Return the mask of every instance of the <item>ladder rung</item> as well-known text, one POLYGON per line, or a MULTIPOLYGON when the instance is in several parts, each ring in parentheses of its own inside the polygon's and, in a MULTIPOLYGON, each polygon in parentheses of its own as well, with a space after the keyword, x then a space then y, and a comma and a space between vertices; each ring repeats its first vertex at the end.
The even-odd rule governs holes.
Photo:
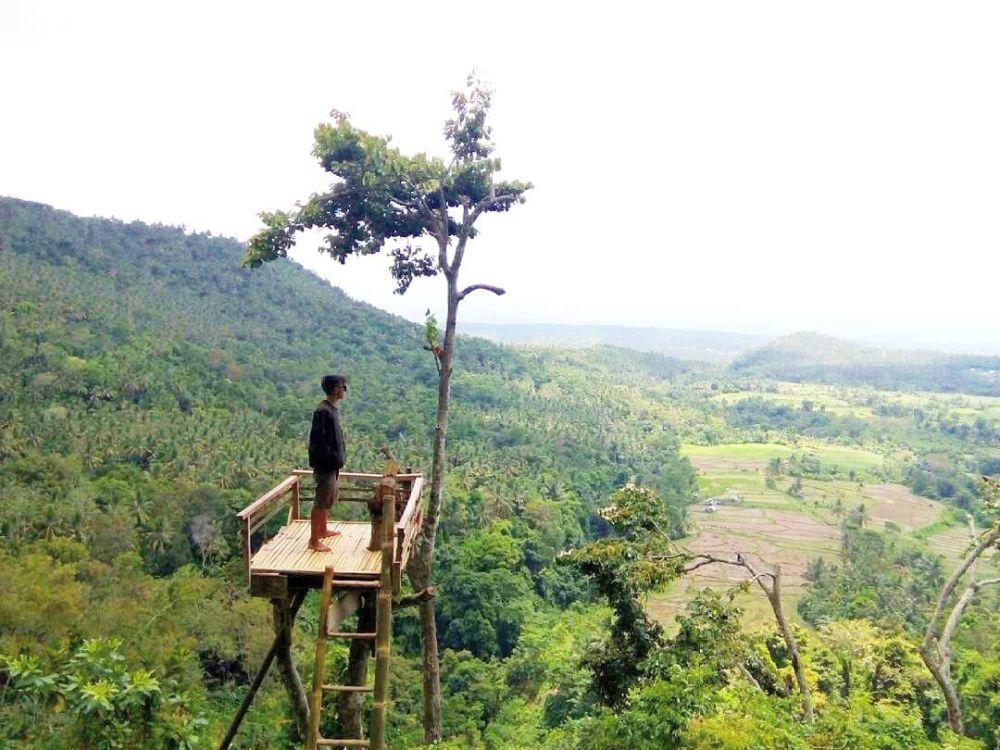
POLYGON ((348 692, 369 693, 373 692, 373 688, 365 686, 338 685, 330 684, 323 684, 321 689, 331 691, 348 692))
POLYGON ((346 632, 336 631, 327 633, 327 638, 340 638, 366 640, 374 640, 377 634, 373 632, 346 632))
POLYGON ((332 739, 319 737, 317 740, 317 745, 322 746, 345 747, 353 747, 370 748, 370 741, 361 739, 332 739))

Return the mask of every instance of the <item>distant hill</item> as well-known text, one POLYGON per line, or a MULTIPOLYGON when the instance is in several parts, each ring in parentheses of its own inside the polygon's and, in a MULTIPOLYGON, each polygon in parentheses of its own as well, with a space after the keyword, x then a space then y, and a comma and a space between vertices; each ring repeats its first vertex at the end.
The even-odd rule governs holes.
POLYGON ((912 351, 878 347, 848 341, 811 332, 800 332, 777 339, 756 350, 744 354, 731 363, 729 369, 736 374, 766 377, 797 382, 808 381, 833 384, 870 385, 876 388, 952 392, 1000 396, 1000 357, 950 354, 933 351, 912 351))
POLYGON ((649 327, 638 327, 607 325, 529 324, 467 323, 459 326, 464 333, 483 337, 497 342, 518 345, 536 345, 556 347, 581 348, 605 345, 661 354, 680 359, 706 362, 713 364, 726 364, 743 354, 770 341, 774 337, 763 335, 742 334, 714 331, 696 331, 649 327))

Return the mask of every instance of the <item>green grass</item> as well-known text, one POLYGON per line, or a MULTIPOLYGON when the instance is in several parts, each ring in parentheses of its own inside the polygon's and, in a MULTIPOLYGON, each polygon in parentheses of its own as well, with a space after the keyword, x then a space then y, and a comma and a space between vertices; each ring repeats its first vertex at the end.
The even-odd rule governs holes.
POLYGON ((794 454, 814 454, 824 466, 835 466, 845 469, 865 470, 882 466, 886 462, 882 455, 861 449, 845 446, 837 446, 819 442, 803 440, 798 447, 774 443, 736 443, 712 445, 681 444, 681 454, 693 458, 720 458, 750 461, 767 461, 775 457, 786 458, 794 454))
POLYGON ((748 492, 760 492, 763 486, 763 480, 752 473, 744 474, 715 473, 709 474, 700 473, 698 477, 699 488, 703 495, 721 494, 729 490, 748 492))
POLYGON ((953 527, 964 523, 961 512, 954 508, 946 507, 940 514, 936 521, 913 532, 911 536, 916 539, 925 540, 932 536, 945 531, 953 527))
POLYGON ((816 453, 820 461, 826 465, 835 465, 842 468, 862 470, 881 466, 886 462, 882 455, 861 449, 843 446, 822 445, 817 444, 807 448, 807 452, 816 453))
POLYGON ((780 457, 785 458, 797 451, 793 447, 772 443, 742 443, 740 444, 722 444, 706 446, 702 445, 686 444, 681 444, 681 454, 690 457, 713 457, 752 460, 768 460, 773 457, 780 457))

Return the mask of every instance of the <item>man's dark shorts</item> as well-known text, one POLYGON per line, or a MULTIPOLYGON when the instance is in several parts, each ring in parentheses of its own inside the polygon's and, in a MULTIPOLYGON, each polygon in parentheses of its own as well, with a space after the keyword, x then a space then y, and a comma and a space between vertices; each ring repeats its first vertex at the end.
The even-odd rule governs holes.
POLYGON ((326 472, 314 471, 314 476, 316 483, 316 501, 314 507, 321 510, 329 510, 338 499, 339 485, 339 471, 326 472))

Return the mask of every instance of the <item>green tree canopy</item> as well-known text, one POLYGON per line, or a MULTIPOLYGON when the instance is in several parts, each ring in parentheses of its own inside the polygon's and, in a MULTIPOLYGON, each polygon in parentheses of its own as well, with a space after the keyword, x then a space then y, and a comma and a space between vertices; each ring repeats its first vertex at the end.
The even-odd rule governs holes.
POLYGON ((493 94, 470 76, 468 92, 457 92, 452 96, 455 115, 444 127, 452 153, 450 161, 422 154, 407 156, 391 145, 390 137, 373 135, 353 126, 346 114, 333 110, 333 122, 320 124, 314 131, 313 154, 334 180, 329 190, 313 195, 295 211, 262 212, 264 227, 249 241, 242 264, 253 267, 286 255, 298 233, 315 227, 330 230, 321 249, 343 264, 351 256, 377 254, 390 245, 397 293, 405 293, 414 278, 458 271, 466 241, 476 236, 475 221, 484 213, 507 211, 513 204, 523 202, 529 182, 496 180, 501 161, 493 157, 492 130, 485 122, 493 94), (438 251, 431 255, 419 240, 434 240, 438 251), (447 249, 453 237, 459 242, 450 258, 447 249))

